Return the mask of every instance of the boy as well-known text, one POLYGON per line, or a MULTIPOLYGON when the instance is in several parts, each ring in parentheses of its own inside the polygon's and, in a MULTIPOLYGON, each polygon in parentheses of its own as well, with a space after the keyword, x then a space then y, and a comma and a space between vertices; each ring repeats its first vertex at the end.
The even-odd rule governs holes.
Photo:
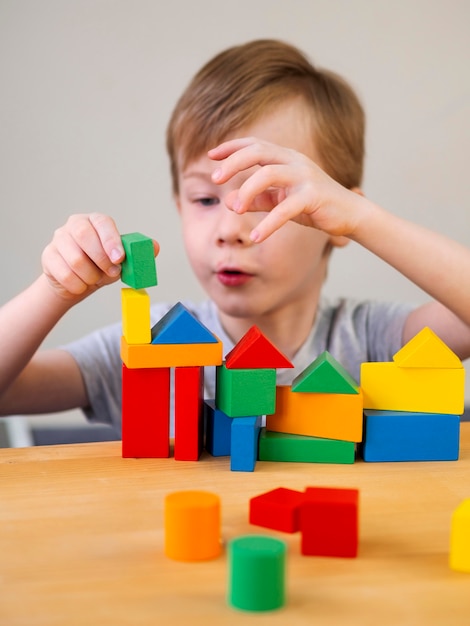
MULTIPOLYGON (((167 138, 175 199, 182 222, 184 241, 192 268, 208 295, 208 302, 188 306, 223 342, 226 353, 255 323, 294 364, 296 369, 279 372, 279 383, 287 383, 325 349, 330 351, 357 380, 362 361, 387 360, 422 327, 429 326, 463 359, 470 356, 470 251, 448 239, 396 217, 365 198, 360 190, 364 144, 364 117, 362 108, 352 89, 336 75, 316 69, 297 49, 281 42, 262 40, 231 48, 218 55, 199 71, 179 101, 169 124, 167 138), (433 301, 417 308, 404 305, 341 300, 331 304, 320 299, 331 250, 346 245, 351 238, 391 265, 429 294, 433 301)), ((43 273, 37 281, 0 310, 0 413, 48 412, 82 407, 90 419, 120 425, 120 387, 119 324, 58 350, 38 351, 43 338, 72 306, 102 287, 118 280, 124 255, 117 229, 111 217, 96 214, 73 216, 56 233, 42 255, 43 273)), ((162 303, 153 307, 153 324, 172 306, 162 303)), ((214 397, 214 375, 206 374, 206 397, 214 397)))

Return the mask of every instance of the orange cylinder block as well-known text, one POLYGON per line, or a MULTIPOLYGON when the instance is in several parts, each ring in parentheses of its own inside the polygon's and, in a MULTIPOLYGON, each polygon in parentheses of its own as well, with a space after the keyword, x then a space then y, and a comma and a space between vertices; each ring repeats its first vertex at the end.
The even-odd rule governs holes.
POLYGON ((221 551, 220 529, 221 525, 220 498, 215 494, 203 491, 188 491, 172 492, 166 496, 164 505, 165 553, 167 557, 180 561, 198 561, 214 559, 220 555, 221 551))

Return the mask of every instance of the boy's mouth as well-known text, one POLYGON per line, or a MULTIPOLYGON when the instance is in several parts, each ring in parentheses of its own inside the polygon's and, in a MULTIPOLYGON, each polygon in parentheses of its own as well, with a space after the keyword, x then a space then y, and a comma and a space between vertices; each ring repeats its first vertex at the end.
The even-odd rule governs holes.
POLYGON ((223 268, 216 273, 218 279, 221 284, 228 287, 234 287, 241 286, 247 283, 253 276, 253 275, 234 268, 223 268))

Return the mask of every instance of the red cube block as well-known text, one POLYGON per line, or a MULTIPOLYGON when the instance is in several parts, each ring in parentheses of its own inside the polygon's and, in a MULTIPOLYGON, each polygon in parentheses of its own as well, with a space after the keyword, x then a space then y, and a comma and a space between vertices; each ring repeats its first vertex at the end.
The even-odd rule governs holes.
POLYGON ((358 511, 359 493, 358 489, 340 488, 307 487, 300 511, 301 553, 306 555, 356 558, 358 550, 358 511))
POLYGON ((293 533, 299 531, 299 515, 300 507, 304 499, 304 493, 294 490, 280 487, 250 499, 249 504, 249 522, 252 524, 289 533, 293 533))

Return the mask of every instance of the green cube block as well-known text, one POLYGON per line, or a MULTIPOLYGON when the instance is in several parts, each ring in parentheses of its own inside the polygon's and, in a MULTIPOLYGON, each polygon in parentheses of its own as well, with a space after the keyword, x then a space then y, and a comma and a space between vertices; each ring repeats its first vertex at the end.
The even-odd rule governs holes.
POLYGON ((354 442, 336 440, 269 431, 263 428, 260 434, 258 459, 266 461, 326 463, 345 464, 355 463, 355 446, 354 442))
POLYGON ((126 284, 135 289, 142 289, 157 285, 157 278, 153 242, 151 238, 147 237, 140 233, 136 232, 123 235, 121 238, 126 256, 122 264, 121 271, 121 280, 126 284))
POLYGON ((228 369, 224 364, 216 368, 216 407, 230 417, 242 417, 268 415, 275 412, 276 394, 276 369, 228 369))

